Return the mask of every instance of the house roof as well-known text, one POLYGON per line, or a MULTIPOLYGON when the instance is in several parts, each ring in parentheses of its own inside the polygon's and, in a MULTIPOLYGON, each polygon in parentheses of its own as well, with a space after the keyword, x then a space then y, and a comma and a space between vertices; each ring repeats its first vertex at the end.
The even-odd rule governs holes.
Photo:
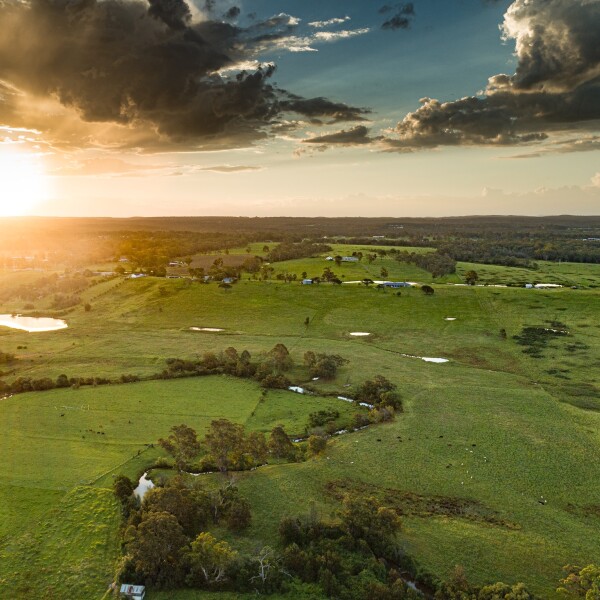
POLYGON ((128 584, 122 584, 120 589, 120 593, 123 594, 136 595, 140 595, 145 591, 145 586, 128 584))

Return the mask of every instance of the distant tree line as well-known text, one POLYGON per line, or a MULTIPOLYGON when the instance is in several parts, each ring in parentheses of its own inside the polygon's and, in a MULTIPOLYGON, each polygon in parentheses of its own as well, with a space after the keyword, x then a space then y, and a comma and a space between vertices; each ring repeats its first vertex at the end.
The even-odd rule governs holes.
POLYGON ((439 277, 455 273, 456 269, 456 260, 446 253, 438 250, 437 252, 417 253, 413 252, 401 251, 395 253, 395 259, 400 262, 413 264, 431 273, 433 277, 439 277))
POLYGON ((331 247, 327 244, 308 241, 303 241, 299 243, 283 243, 276 246, 267 253, 266 260, 269 262, 278 262, 302 258, 314 257, 326 252, 331 251, 331 247))

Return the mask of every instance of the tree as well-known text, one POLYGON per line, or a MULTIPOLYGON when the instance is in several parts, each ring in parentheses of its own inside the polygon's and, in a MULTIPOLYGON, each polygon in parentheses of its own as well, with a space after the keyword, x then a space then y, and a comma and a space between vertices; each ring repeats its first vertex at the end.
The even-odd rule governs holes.
POLYGON ((252 517, 249 503, 245 498, 237 497, 230 505, 227 510, 225 517, 228 529, 238 532, 247 528, 251 523, 252 517))
POLYGON ((338 267, 341 265, 342 261, 342 257, 338 255, 337 254, 334 258, 334 261, 337 267, 338 267))
POLYGON ((349 361, 336 354, 330 354, 322 353, 316 354, 310 350, 304 354, 304 362, 309 371, 311 377, 317 377, 329 379, 334 378, 337 373, 337 368, 349 362, 349 361))
POLYGON ((518 583, 512 586, 499 582, 494 584, 485 586, 481 588, 477 596, 477 600, 534 600, 534 596, 529 592, 523 583, 518 583))
POLYGON ((394 510, 380 505, 374 497, 365 498, 349 494, 344 500, 341 514, 342 526, 354 540, 364 540, 375 554, 379 556, 384 555, 394 547, 396 540, 396 536, 401 527, 401 521, 394 510))
POLYGON ((435 595, 436 600, 476 600, 476 595, 475 591, 468 581, 465 574, 464 569, 461 565, 456 565, 450 578, 442 583, 438 589, 435 595))
POLYGON ((180 481, 174 480, 164 487, 156 487, 150 490, 145 494, 142 507, 145 512, 166 512, 173 515, 177 520, 186 534, 192 536, 196 534, 206 526, 210 517, 209 508, 206 502, 199 502, 198 493, 187 487, 180 481))
POLYGON ((205 442, 208 448, 210 454, 218 468, 223 473, 227 472, 232 464, 238 462, 243 453, 244 445, 244 429, 242 425, 233 423, 224 418, 217 420, 213 420, 205 437, 205 442))
POLYGON ((311 456, 316 456, 320 454, 325 450, 327 445, 327 441, 325 437, 316 435, 311 435, 308 440, 308 451, 311 456))
POLYGON ((469 270, 464 276, 465 282, 469 285, 475 285, 479 278, 477 272, 473 270, 469 270))
POLYGON ((272 548, 268 546, 264 546, 253 560, 257 569, 257 575, 251 577, 251 581, 259 582, 262 588, 267 587, 268 581, 274 574, 274 572, 280 572, 280 561, 272 548))
POLYGON ((268 443, 269 449, 272 455, 277 458, 293 458, 295 453, 295 449, 284 429, 283 425, 277 425, 272 429, 268 443))
POLYGON ((399 395, 396 391, 397 386, 380 374, 371 379, 364 381, 356 390, 354 395, 357 402, 363 402, 374 405, 375 407, 384 406, 390 406, 396 409, 401 408, 401 400, 399 395))
POLYGON ((202 532, 191 542, 189 551, 185 554, 191 568, 185 582, 192 586, 207 587, 226 580, 227 573, 237 556, 237 552, 231 548, 227 542, 218 540, 208 532, 202 532))
POLYGON ((569 598, 584 598, 587 600, 600 600, 600 566, 591 564, 583 568, 572 565, 568 565, 563 568, 566 574, 564 578, 560 580, 560 586, 557 591, 564 597, 569 598))
POLYGON ((246 444, 246 451, 252 458, 255 464, 264 464, 267 460, 269 451, 266 439, 264 433, 255 431, 247 435, 246 444))
POLYGON ((182 552, 188 541, 176 517, 166 512, 151 512, 146 514, 133 533, 132 538, 127 547, 133 565, 137 573, 143 578, 146 583, 159 587, 176 586, 181 580, 181 560, 182 552))
POLYGON ((293 366, 293 362, 286 346, 281 343, 277 343, 273 348, 268 354, 271 359, 272 359, 274 366, 277 371, 285 371, 289 369, 293 366))
POLYGON ((426 295, 432 295, 434 294, 434 290, 431 286, 427 285, 423 285, 421 288, 421 291, 426 295))
POLYGON ((321 276, 321 279, 325 281, 330 282, 337 278, 336 274, 328 267, 326 267, 323 272, 321 276))
POLYGON ((167 452, 173 456, 177 468, 180 472, 185 469, 189 461, 197 455, 200 450, 200 446, 195 430, 184 424, 171 427, 171 435, 166 439, 159 439, 159 443, 167 452))
POLYGON ((387 269, 383 267, 382 267, 380 271, 380 274, 383 279, 385 279, 387 278, 389 274, 387 269))
POLYGON ((134 490, 134 484, 127 476, 123 475, 119 475, 113 483, 113 490, 116 496, 121 503, 125 503, 133 494, 134 490))

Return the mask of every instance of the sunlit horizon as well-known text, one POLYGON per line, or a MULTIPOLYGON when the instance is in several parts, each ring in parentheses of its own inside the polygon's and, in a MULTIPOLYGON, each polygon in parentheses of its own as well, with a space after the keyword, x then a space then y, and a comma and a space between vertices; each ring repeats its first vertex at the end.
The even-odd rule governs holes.
POLYGON ((49 200, 51 184, 49 179, 46 175, 39 156, 22 152, 14 151, 10 147, 0 152, 0 217, 19 216, 29 216, 36 207, 49 200))

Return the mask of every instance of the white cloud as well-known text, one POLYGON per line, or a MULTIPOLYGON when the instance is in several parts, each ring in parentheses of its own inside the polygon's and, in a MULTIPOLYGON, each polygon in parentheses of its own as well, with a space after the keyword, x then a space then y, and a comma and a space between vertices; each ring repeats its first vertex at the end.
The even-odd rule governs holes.
POLYGON ((342 18, 333 18, 326 20, 309 22, 308 25, 315 28, 324 28, 329 26, 334 25, 340 24, 348 21, 351 19, 349 16, 345 16, 342 18))

